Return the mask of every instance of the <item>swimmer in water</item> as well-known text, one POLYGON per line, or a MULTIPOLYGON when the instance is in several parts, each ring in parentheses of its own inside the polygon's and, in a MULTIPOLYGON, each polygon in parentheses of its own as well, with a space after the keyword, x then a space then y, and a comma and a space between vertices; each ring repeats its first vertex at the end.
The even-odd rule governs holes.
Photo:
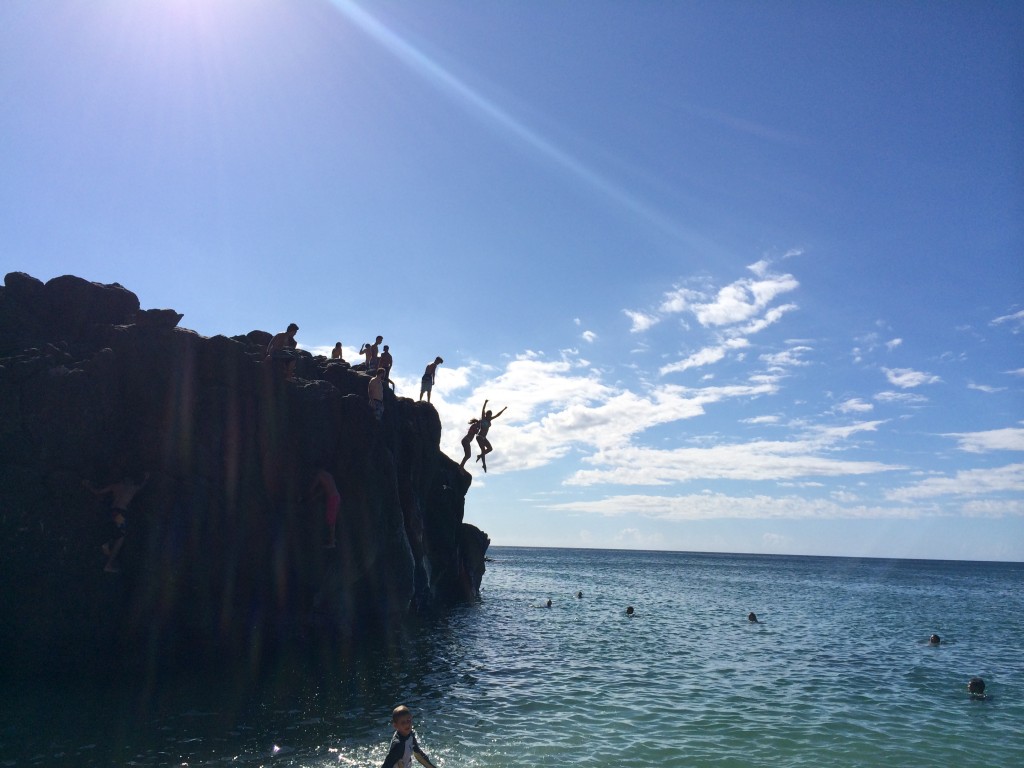
POLYGON ((634 610, 633 606, 627 606, 626 611, 627 612, 625 612, 628 617, 632 617, 634 614, 634 610))
POLYGON ((577 600, 578 599, 582 599, 583 598, 583 594, 582 591, 578 591, 576 595, 577 600))
POLYGON ((932 634, 929 639, 929 645, 939 645, 941 642, 941 637, 936 634, 932 634))
POLYGON ((967 684, 968 691, 972 700, 984 700, 988 698, 985 693, 985 689, 986 685, 984 679, 979 677, 972 677, 967 684))
POLYGON ((553 607, 552 606, 552 600, 549 598, 546 603, 546 607, 549 608, 553 607))
POLYGON ((759 623, 757 615, 753 612, 749 612, 748 617, 747 616, 748 622, 755 623, 759 623))

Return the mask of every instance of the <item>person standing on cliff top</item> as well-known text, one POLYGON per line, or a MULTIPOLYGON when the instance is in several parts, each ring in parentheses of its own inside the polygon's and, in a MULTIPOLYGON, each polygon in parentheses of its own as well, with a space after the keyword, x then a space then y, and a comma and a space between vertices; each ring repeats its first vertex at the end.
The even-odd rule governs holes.
POLYGON ((379 421, 381 420, 384 408, 384 404, 383 400, 384 394, 384 369, 378 368, 371 379, 368 385, 368 394, 371 407, 373 408, 375 417, 379 421))
POLYGON ((421 379, 421 388, 419 399, 421 402, 426 392, 428 404, 431 400, 431 392, 435 379, 437 366, 444 363, 442 358, 438 355, 432 363, 427 364, 423 375, 421 379))
POLYGON ((493 451, 493 448, 487 437, 489 429, 493 420, 501 416, 507 408, 507 406, 503 408, 496 415, 486 408, 489 401, 485 399, 478 425, 478 431, 476 439, 481 451, 476 460, 481 462, 485 473, 487 472, 486 461, 486 455, 493 451))
POLYGON ((111 494, 111 504, 110 537, 101 547, 102 552, 107 558, 104 571, 108 573, 120 573, 120 568, 117 563, 117 559, 124 542, 126 531, 126 517, 128 513, 128 508, 135 495, 139 492, 149 479, 150 473, 146 471, 140 483, 135 478, 127 476, 119 482, 111 484, 102 488, 97 488, 88 480, 83 480, 83 486, 98 496, 111 494))
POLYGON ((379 361, 379 367, 383 369, 385 373, 385 381, 391 388, 393 392, 395 388, 394 382, 390 378, 390 372, 393 365, 393 358, 389 350, 389 345, 384 345, 379 361))

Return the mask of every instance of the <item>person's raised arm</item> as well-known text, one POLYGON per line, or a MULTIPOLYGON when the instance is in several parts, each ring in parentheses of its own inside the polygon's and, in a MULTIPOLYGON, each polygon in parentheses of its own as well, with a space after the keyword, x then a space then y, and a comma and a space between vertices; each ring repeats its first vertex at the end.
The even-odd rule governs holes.
POLYGON ((496 419, 504 413, 507 408, 507 406, 503 408, 497 413, 492 415, 492 420, 496 419))
POLYGON ((482 421, 485 417, 486 413, 486 407, 489 401, 490 400, 485 400, 481 410, 481 414, 480 418, 482 421))

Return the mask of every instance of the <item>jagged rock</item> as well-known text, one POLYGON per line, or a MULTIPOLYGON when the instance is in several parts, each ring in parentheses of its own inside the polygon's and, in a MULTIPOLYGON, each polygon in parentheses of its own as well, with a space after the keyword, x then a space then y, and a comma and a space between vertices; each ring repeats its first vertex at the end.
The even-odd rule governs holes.
POLYGON ((441 423, 433 406, 386 392, 384 417, 378 424, 367 403, 367 375, 299 351, 292 381, 264 355, 270 333, 206 337, 177 326, 182 316, 172 310, 140 310, 135 295, 117 284, 106 286, 66 275, 44 284, 23 273, 10 273, 0 291, 0 585, 6 604, 0 615, 0 659, 52 667, 55 658, 72 664, 110 652, 133 658, 215 658, 224 651, 260 655, 281 638, 314 632, 341 638, 385 631, 413 611, 431 610, 478 594, 488 536, 462 521, 470 477, 439 450, 441 423), (132 503, 120 576, 104 575, 98 547, 110 507, 81 487, 84 479, 103 485, 146 470, 151 478, 132 503), (315 469, 331 471, 342 497, 337 550, 324 550, 323 504, 309 497, 315 469))

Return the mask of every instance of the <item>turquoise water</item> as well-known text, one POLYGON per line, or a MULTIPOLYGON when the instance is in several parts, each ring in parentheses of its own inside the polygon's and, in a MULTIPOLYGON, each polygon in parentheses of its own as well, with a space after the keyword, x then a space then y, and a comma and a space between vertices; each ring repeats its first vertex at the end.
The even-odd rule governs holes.
POLYGON ((71 682, 6 693, 0 709, 0 765, 374 766, 381 764, 390 735, 388 712, 398 702, 413 707, 420 741, 439 768, 461 766, 961 766, 1024 766, 1024 564, 1006 564, 528 549, 493 547, 480 601, 413 629, 401 642, 353 651, 348 657, 287 662, 257 686, 228 682, 239 677, 179 679, 173 684, 124 681, 115 686, 76 688, 71 682), (989 700, 970 701, 965 682, 976 674, 987 680, 989 700), (933 631, 944 639, 937 648, 926 642, 933 631), (761 623, 746 621, 753 610, 761 623))

